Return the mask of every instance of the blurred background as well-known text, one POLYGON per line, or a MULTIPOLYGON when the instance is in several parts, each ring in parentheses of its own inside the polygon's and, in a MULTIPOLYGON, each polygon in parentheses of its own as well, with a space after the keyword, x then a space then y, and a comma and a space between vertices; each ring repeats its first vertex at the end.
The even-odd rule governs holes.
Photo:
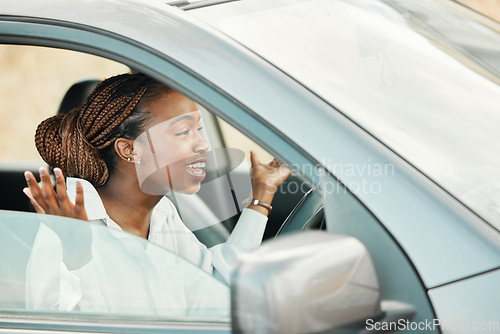
POLYGON ((81 53, 55 49, 26 46, 1 45, 0 50, 0 69, 2 77, 0 81, 0 119, 4 120, 0 125, 0 151, 2 158, 0 162, 5 164, 15 161, 41 161, 34 145, 34 136, 37 125, 43 120, 55 114, 65 93, 70 86, 80 80, 95 78, 102 79, 109 76, 128 71, 126 66, 102 58, 81 53))

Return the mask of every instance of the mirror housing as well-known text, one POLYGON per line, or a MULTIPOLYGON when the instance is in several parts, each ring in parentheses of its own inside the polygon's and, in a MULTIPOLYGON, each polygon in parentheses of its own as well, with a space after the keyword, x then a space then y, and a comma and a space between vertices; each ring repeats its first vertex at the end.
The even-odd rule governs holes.
POLYGON ((243 256, 232 276, 231 294, 232 324, 234 333, 308 333, 350 328, 355 324, 363 323, 368 318, 382 315, 378 281, 374 266, 368 251, 360 241, 353 237, 317 231, 311 231, 285 236, 265 243, 255 251, 243 256))

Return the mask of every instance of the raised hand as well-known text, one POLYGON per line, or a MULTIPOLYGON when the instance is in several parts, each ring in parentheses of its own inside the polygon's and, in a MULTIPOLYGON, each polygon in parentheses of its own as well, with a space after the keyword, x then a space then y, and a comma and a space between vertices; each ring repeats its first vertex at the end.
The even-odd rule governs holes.
POLYGON ((49 214, 84 220, 88 220, 84 205, 84 201, 83 188, 81 182, 77 181, 76 186, 76 193, 75 204, 71 203, 66 192, 66 188, 65 179, 61 169, 57 168, 54 169, 56 184, 56 192, 54 190, 48 170, 44 167, 40 167, 39 171, 41 180, 41 188, 33 174, 29 171, 25 171, 25 176, 28 187, 24 188, 23 191, 30 200, 37 213, 44 214, 49 214))
MULTIPOLYGON (((291 173, 290 169, 275 160, 272 161, 267 164, 260 163, 256 154, 251 150, 250 155, 252 167, 251 174, 253 197, 267 204, 271 204, 272 200, 277 189, 282 182, 286 180, 291 173)), ((268 215, 268 210, 260 206, 250 205, 249 207, 264 214, 268 215)))

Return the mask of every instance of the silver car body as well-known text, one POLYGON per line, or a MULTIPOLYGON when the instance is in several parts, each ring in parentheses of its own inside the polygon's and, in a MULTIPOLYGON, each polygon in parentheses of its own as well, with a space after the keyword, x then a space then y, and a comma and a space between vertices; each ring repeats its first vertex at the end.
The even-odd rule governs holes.
MULTIPOLYGON (((368 159, 373 164, 393 166, 393 172, 383 179, 383 194, 357 193, 342 197, 325 197, 329 231, 348 234, 360 239, 371 252, 379 277, 384 299, 393 299, 410 305, 418 311, 414 320, 420 322, 437 317, 446 322, 467 318, 474 322, 498 318, 500 311, 500 236, 497 230, 398 154, 390 145, 351 115, 342 102, 336 103, 334 94, 328 96, 311 85, 282 71, 281 63, 271 63, 252 51, 252 45, 245 46, 230 36, 231 32, 218 24, 225 18, 230 18, 255 6, 264 8, 269 5, 261 1, 240 1, 197 9, 185 12, 157 1, 105 0, 58 1, 52 0, 28 1, 0 0, 0 42, 5 43, 39 45, 66 48, 90 53, 114 59, 169 83, 173 87, 199 101, 283 160, 292 163, 310 180, 319 185, 326 180, 308 167, 322 165, 330 173, 327 177, 342 185, 376 180, 359 173, 339 175, 327 162, 364 165, 368 159), (347 217, 352 220, 352 224, 341 223, 347 217)), ((380 8, 404 6, 403 1, 357 1, 348 6, 363 8, 370 5, 380 8)), ((487 73, 498 84, 498 54, 489 60, 493 70, 487 73)), ((415 38, 416 30, 406 29, 397 37, 402 40, 415 38)), ((389 20, 405 21, 405 11, 392 11, 389 20)), ((437 45, 446 39, 436 33, 426 35, 437 45)), ((463 14, 457 14, 463 24, 480 24, 463 14)), ((367 14, 383 21, 384 15, 375 9, 367 14)), ((438 4, 442 13, 455 13, 453 8, 438 4)), ((418 11, 427 9, 423 6, 409 11, 418 17, 418 11)), ((407 75, 418 75, 418 69, 409 69, 407 75)), ((276 6, 300 1, 278 2, 276 6)), ((453 41, 448 40, 441 45, 454 45, 453 41)), ((348 86, 349 77, 341 77, 348 86)), ((343 47, 340 39, 336 47, 343 47)))

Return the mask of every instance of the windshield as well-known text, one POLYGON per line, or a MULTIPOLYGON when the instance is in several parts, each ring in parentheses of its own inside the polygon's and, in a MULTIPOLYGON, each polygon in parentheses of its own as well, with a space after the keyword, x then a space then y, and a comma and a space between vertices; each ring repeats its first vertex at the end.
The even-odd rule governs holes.
POLYGON ((423 1, 412 3, 397 1, 327 1, 323 0, 303 1, 293 0, 270 4, 266 1, 256 0, 197 10, 193 14, 209 22, 285 71, 340 110, 496 227, 500 228, 500 134, 498 130, 500 122, 500 87, 498 54, 500 43, 500 35, 490 28, 469 18, 463 13, 451 10, 442 3, 423 1))

